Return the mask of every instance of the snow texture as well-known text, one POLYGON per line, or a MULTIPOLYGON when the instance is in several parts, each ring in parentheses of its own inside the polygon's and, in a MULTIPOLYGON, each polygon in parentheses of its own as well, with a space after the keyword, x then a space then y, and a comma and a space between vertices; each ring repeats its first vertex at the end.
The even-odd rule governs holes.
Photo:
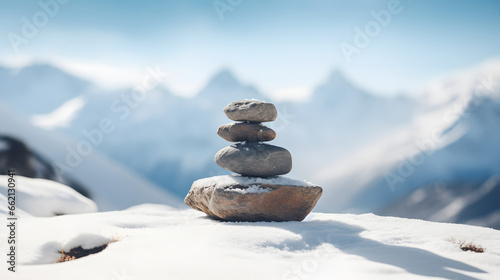
MULTIPOLYGON (((14 176, 15 182, 15 190, 16 214, 24 217, 27 213, 36 216, 45 217, 66 214, 75 214, 97 212, 97 206, 93 201, 83 196, 71 188, 57 182, 43 179, 35 179, 19 176, 14 176)), ((8 179, 11 177, 4 175, 0 175, 0 216, 7 215, 8 211, 7 207, 8 179)))
MULTIPOLYGON (((18 233, 19 246, 18 253, 20 263, 16 274, 1 268, 0 279, 67 279, 69 274, 74 279, 314 279, 466 279, 500 279, 500 231, 474 226, 440 223, 372 215, 332 214, 311 213, 304 222, 260 222, 256 223, 238 222, 225 222, 209 219, 203 214, 193 210, 170 210, 152 205, 143 205, 128 210, 43 218, 33 217, 23 218, 18 233), (111 243, 103 251, 77 260, 56 264, 61 248, 66 251, 78 246, 86 248, 97 247, 107 243, 117 236, 122 237, 116 242, 111 243), (464 252, 455 244, 449 241, 451 237, 480 245, 487 249, 484 253, 464 252)), ((0 253, 5 255, 7 243, 0 242, 0 253)), ((1 227, 0 234, 6 236, 5 227, 1 227)))
POLYGON ((210 185, 215 185, 222 188, 235 185, 248 186, 264 184, 274 185, 297 186, 318 186, 303 180, 297 180, 282 176, 277 176, 265 178, 244 176, 236 174, 217 176, 202 179, 198 180, 193 183, 193 187, 202 187, 210 185))
POLYGON ((266 193, 271 191, 273 189, 267 188, 263 188, 258 185, 251 185, 247 187, 249 188, 244 189, 240 188, 226 188, 223 190, 227 191, 236 192, 241 194, 252 193, 266 193))

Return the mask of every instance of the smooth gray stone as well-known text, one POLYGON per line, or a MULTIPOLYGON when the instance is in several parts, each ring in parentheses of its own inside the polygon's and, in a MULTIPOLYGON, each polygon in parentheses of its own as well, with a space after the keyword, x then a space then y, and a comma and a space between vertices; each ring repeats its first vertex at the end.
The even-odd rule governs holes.
POLYGON ((275 106, 271 103, 255 100, 241 100, 232 102, 224 108, 224 112, 229 119, 236 121, 263 122, 268 122, 276 120, 277 116, 277 111, 275 106))
POLYGON ((217 129, 217 134, 222 138, 230 142, 253 141, 253 142, 260 141, 269 141, 273 140, 276 136, 275 131, 268 127, 259 123, 231 123, 229 124, 222 125, 217 129))
POLYGON ((246 142, 244 143, 240 143, 223 148, 215 156, 215 162, 221 167, 230 171, 247 176, 265 177, 286 174, 290 172, 292 167, 292 159, 289 151, 281 147, 266 144, 251 142, 246 142))

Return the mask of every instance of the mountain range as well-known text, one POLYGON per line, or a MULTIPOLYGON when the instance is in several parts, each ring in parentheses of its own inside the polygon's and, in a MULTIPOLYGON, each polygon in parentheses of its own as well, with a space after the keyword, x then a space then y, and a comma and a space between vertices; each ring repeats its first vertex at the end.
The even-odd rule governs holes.
MULTIPOLYGON (((498 184, 492 183, 499 173, 500 144, 500 91, 494 82, 500 79, 500 61, 493 61, 437 80, 410 96, 380 97, 355 85, 339 70, 332 71, 305 102, 274 102, 279 112, 277 121, 268 124, 278 133, 272 144, 286 147, 292 154, 294 167, 289 176, 319 183, 325 189, 323 197, 318 204, 318 210, 330 212, 373 212, 386 215, 419 217, 423 219, 480 224, 499 228, 500 207, 495 206, 492 198, 488 210, 479 211, 472 205, 493 195, 498 199, 498 184), (458 201, 467 201, 447 215, 435 215, 458 201), (464 198, 475 193, 477 200, 464 198)), ((75 150, 78 142, 87 139, 88 132, 98 129, 102 120, 111 120, 114 128, 112 132, 103 134, 103 140, 93 147, 96 155, 103 155, 182 199, 195 179, 228 173, 213 162, 213 155, 228 143, 215 134, 218 125, 230 122, 221 110, 225 105, 234 100, 255 98, 270 101, 256 86, 243 83, 228 69, 224 69, 214 75, 194 98, 179 97, 166 88, 158 87, 148 92, 146 99, 130 107, 126 117, 113 109, 113 104, 120 104, 122 96, 130 95, 131 89, 103 90, 88 81, 84 81, 50 65, 37 64, 18 69, 0 68, 0 100, 30 118, 32 124, 47 129, 44 133, 62 136, 72 140, 75 150)))
MULTIPOLYGON (((132 170, 105 155, 95 152, 90 153, 82 157, 80 162, 73 162, 74 155, 70 148, 78 145, 76 141, 58 132, 48 131, 32 125, 26 116, 0 102, 0 118, 4 120, 0 126, 0 145, 1 167, 14 168, 16 174, 36 178, 43 178, 65 183, 93 200, 102 211, 124 209, 139 203, 162 203, 177 207, 182 206, 182 202, 179 198, 138 175, 132 170)), ((1 175, 7 172, 2 170, 1 175)))

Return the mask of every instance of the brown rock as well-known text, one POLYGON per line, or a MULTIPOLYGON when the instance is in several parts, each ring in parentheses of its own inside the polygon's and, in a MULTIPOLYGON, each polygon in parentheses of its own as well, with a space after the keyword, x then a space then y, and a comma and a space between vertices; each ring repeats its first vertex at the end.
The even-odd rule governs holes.
POLYGON ((273 140, 276 136, 275 131, 268 127, 259 123, 233 123, 220 126, 217 131, 217 134, 224 139, 230 142, 251 141, 251 142, 260 141, 269 141, 273 140))
MULTIPOLYGON (((305 181, 303 186, 292 185, 269 184, 265 181, 272 182, 272 180, 264 180, 260 183, 222 182, 224 180, 215 180, 212 178, 235 178, 232 176, 219 176, 200 180, 194 182, 190 191, 185 199, 185 203, 189 206, 216 218, 232 221, 249 221, 253 222, 262 221, 301 221, 309 214, 316 204, 322 193, 322 188, 318 186, 308 185, 305 181)), ((239 177, 242 178, 251 178, 249 177, 239 177)), ((278 178, 275 182, 279 182, 278 178)))

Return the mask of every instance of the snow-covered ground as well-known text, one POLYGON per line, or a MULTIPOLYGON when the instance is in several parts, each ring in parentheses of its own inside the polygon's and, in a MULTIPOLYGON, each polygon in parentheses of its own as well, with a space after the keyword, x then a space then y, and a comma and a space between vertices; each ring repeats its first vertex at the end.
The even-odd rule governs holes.
MULTIPOLYGON (((27 217, 19 220, 18 236, 20 264, 16 273, 7 271, 5 262, 0 272, 1 279, 140 279, 482 279, 500 279, 500 231, 467 225, 448 224, 372 215, 330 214, 313 213, 304 222, 269 222, 251 223, 223 222, 210 219, 203 214, 192 210, 176 210, 160 205, 144 205, 121 211, 61 216, 48 218, 27 217), (61 249, 68 251, 73 247, 93 248, 114 240, 119 239, 99 253, 64 263, 56 263, 61 249), (449 242, 450 237, 486 247, 485 253, 463 252, 456 243, 449 242)), ((0 246, 3 256, 7 245, 3 241, 0 246)), ((6 229, 2 227, 1 235, 6 236, 6 229)))
MULTIPOLYGON (((91 213, 97 210, 94 203, 65 185, 43 179, 31 179, 16 175, 16 213, 18 217, 15 236, 17 252, 16 272, 8 271, 7 261, 0 268, 0 279, 107 279, 123 280, 132 279, 363 279, 500 279, 500 231, 482 227, 378 216, 371 214, 356 215, 311 213, 303 222, 225 222, 214 220, 195 210, 181 210, 162 204, 142 204, 120 211, 91 213), (98 253, 63 263, 56 263, 62 252, 69 252, 75 248, 92 249, 107 244, 106 248, 98 253), (460 250, 460 241, 484 247, 484 254, 460 250)), ((0 254, 5 257, 10 251, 9 237, 13 235, 6 225, 0 228, 0 254)), ((0 186, 0 204, 7 206, 7 182, 0 186)), ((0 208, 0 218, 7 225, 8 210, 0 208)), ((6 182, 9 176, 0 176, 0 182, 6 182)))

